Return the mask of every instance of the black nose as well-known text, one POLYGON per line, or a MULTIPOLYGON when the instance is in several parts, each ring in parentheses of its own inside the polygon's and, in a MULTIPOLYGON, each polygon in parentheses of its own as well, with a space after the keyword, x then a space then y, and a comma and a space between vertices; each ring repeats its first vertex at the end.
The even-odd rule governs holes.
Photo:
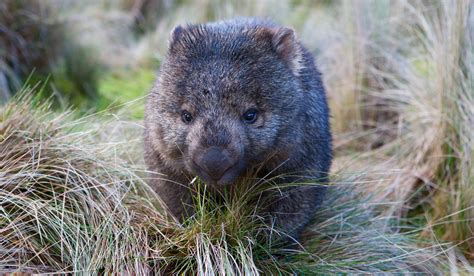
POLYGON ((205 150, 195 158, 194 162, 195 162, 197 166, 214 180, 218 181, 231 166, 235 163, 232 159, 229 152, 225 149, 218 147, 213 146, 205 150))

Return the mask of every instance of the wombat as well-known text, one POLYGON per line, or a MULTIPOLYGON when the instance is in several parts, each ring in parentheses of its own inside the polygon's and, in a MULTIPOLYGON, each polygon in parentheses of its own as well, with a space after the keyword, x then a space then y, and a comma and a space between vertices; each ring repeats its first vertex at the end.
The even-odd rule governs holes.
MULTIPOLYGON (((296 37, 294 30, 263 19, 244 18, 225 21, 175 27, 171 34, 167 56, 159 71, 156 82, 147 99, 145 114, 145 159, 149 171, 160 173, 163 177, 151 179, 151 184, 175 216, 182 219, 192 213, 192 199, 189 187, 191 180, 197 176, 211 187, 220 187, 234 184, 238 178, 246 175, 250 169, 260 166, 259 176, 287 174, 281 181, 288 182, 301 181, 301 175, 312 178, 322 184, 326 183, 332 159, 332 146, 329 122, 329 112, 320 73, 316 67, 312 56, 296 37)), ((268 209, 275 226, 296 238, 313 216, 325 193, 324 185, 295 185, 282 191, 268 209)))

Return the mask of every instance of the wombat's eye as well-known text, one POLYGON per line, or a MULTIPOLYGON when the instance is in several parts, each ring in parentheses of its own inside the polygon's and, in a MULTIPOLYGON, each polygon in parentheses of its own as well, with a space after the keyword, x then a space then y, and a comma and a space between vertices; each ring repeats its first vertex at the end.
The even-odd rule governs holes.
POLYGON ((186 110, 183 110, 181 114, 181 118, 184 123, 189 123, 191 122, 193 118, 191 114, 191 113, 186 110))
POLYGON ((252 108, 251 108, 244 113, 242 117, 243 121, 248 124, 253 124, 257 119, 258 115, 258 111, 256 109, 252 108))

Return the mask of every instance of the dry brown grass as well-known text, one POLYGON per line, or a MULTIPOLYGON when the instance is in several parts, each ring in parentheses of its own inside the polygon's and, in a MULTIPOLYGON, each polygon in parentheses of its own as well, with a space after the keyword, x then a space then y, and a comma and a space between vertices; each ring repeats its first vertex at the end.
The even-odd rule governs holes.
MULTIPOLYGON (((359 129, 342 131, 343 142, 338 145, 347 147, 346 136, 355 137, 355 149, 365 149, 359 157, 363 158, 361 169, 369 167, 380 172, 388 172, 385 181, 381 181, 369 191, 378 194, 379 199, 398 201, 400 207, 389 210, 400 216, 407 216, 407 208, 420 207, 424 209, 408 214, 425 216, 427 223, 426 234, 434 234, 440 239, 462 244, 466 254, 472 254, 473 216, 473 149, 474 133, 472 129, 474 115, 473 56, 473 38, 472 1, 459 1, 454 3, 442 2, 429 4, 397 2, 391 4, 392 14, 383 20, 368 20, 369 26, 355 22, 353 26, 374 34, 357 36, 356 49, 365 47, 365 52, 360 56, 365 57, 362 88, 354 90, 353 94, 363 93, 356 102, 350 105, 338 87, 329 87, 330 93, 334 90, 338 95, 331 97, 334 103, 359 110, 363 122, 351 125, 359 129), (387 32, 382 35, 379 29, 383 23, 387 32)), ((358 116, 339 113, 336 108, 333 121, 346 121, 357 120, 358 116)), ((352 81, 353 77, 349 74, 349 83, 358 83, 352 81)), ((346 72, 337 70, 344 77, 346 72)))

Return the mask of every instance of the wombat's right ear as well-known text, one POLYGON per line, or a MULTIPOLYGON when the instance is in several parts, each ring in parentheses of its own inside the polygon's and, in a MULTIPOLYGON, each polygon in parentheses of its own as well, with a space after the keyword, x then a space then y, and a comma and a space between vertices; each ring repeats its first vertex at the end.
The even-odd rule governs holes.
POLYGON ((171 51, 176 48, 177 44, 180 44, 180 40, 182 37, 185 31, 185 29, 180 25, 178 25, 172 30, 169 41, 168 48, 171 51))

